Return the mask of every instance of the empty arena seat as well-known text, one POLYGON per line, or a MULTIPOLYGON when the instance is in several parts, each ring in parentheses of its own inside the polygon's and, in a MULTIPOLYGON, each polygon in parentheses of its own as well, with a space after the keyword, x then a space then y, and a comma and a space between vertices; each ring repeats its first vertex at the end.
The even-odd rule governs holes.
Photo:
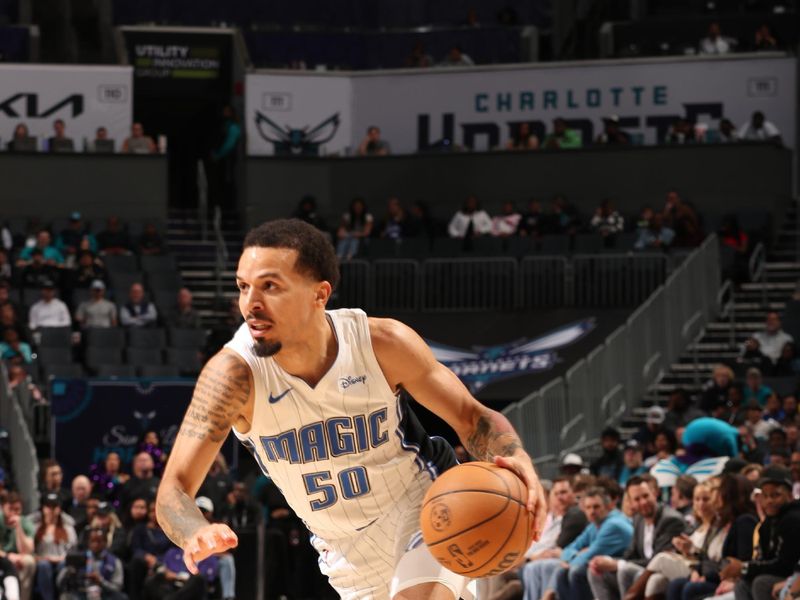
POLYGON ((573 252, 577 254, 592 254, 602 252, 605 247, 605 239, 598 233, 589 233, 587 234, 579 234, 574 237, 573 244, 573 252))
POLYGON ((160 365, 164 364, 162 351, 157 348, 145 348, 129 347, 126 352, 127 363, 135 366, 156 365, 160 365))
POLYGON ((463 256, 464 252, 464 240, 459 238, 439 237, 434 238, 431 250, 431 255, 435 257, 456 257, 463 256))
POLYGON ((177 271, 177 264, 174 256, 170 254, 163 255, 146 255, 141 257, 141 265, 143 272, 150 273, 162 271, 177 271))
POLYGON ((165 330, 161 328, 130 328, 128 332, 128 345, 132 348, 144 348, 161 349, 166 346, 166 337, 165 330))
POLYGON ((109 348, 120 349, 124 347, 125 343, 125 330, 118 328, 90 328, 85 331, 85 339, 88 348, 109 348))
POLYGON ((91 346, 86 348, 86 363, 89 368, 96 370, 102 365, 120 365, 123 363, 122 356, 122 348, 104 347, 93 347, 91 346))
POLYGON ((113 365, 105 364, 97 366, 97 375, 100 377, 118 377, 131 378, 136 376, 136 369, 131 365, 113 365))
POLYGON ((202 329, 170 328, 169 331, 170 346, 174 348, 187 349, 199 349, 204 347, 206 342, 206 331, 202 329))
POLYGON ((566 235, 554 235, 552 236, 544 236, 540 242, 541 254, 568 254, 570 250, 570 238, 566 235))
POLYGON ((73 363, 72 356, 72 351, 70 347, 60 346, 51 347, 45 346, 40 346, 35 352, 40 363, 46 366, 53 365, 61 365, 73 363))
POLYGON ((135 273, 139 271, 139 267, 137 263, 137 259, 135 255, 108 255, 103 257, 103 259, 105 266, 109 272, 120 273, 135 273))
POLYGON ((505 239, 491 236, 482 236, 471 240, 471 253, 476 256, 498 256, 504 254, 504 247, 505 239))
POLYGON ((171 290, 176 293, 182 284, 180 273, 176 270, 165 270, 163 271, 153 271, 148 273, 147 276, 148 287, 152 290, 171 290))
POLYGON ((177 377, 180 375, 179 370, 175 365, 143 365, 138 370, 140 377, 177 377))
POLYGON ((70 363, 68 364, 54 364, 45 366, 43 373, 45 380, 49 380, 55 378, 67 379, 72 378, 81 378, 85 375, 82 365, 75 363, 70 363))
POLYGON ((168 348, 167 352, 168 364, 176 366, 182 375, 196 375, 201 370, 201 360, 198 351, 193 349, 177 348, 168 348))
POLYGON ((44 327, 39 330, 41 336, 40 341, 40 346, 51 347, 71 347, 72 343, 72 331, 70 327, 44 327))

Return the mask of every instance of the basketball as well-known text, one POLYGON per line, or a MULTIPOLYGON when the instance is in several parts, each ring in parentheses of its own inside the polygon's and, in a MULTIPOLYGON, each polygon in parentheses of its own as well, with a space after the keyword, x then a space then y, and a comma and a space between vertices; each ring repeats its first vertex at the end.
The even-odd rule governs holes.
POLYGON ((424 498, 420 519, 423 538, 431 552, 441 565, 454 572, 472 578, 492 576, 505 572, 520 562, 532 541, 532 516, 526 508, 528 490, 522 480, 510 470, 485 462, 471 462, 454 467, 435 480, 424 498))

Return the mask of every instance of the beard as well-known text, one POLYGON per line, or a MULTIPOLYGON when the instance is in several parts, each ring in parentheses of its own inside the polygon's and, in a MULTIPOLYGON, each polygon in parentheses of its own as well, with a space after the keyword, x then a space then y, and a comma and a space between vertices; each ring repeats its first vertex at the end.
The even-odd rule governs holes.
POLYGON ((258 339, 253 341, 252 349, 256 356, 263 358, 270 357, 272 356, 282 349, 282 345, 280 341, 267 341, 260 339, 258 339))

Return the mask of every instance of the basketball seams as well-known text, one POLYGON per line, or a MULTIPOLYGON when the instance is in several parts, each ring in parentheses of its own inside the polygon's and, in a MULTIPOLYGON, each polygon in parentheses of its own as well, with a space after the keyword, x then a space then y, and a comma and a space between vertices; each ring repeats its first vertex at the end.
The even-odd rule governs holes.
POLYGON ((468 575, 482 569, 492 562, 505 548, 509 541, 515 533, 519 522, 519 512, 522 507, 518 502, 517 513, 514 522, 515 526, 511 528, 506 538, 493 555, 486 560, 482 565, 468 571, 461 573, 463 575, 468 575))
MULTIPOLYGON (((441 493, 431 497, 424 503, 423 508, 432 502, 447 495, 471 492, 474 493, 483 493, 502 497, 509 501, 525 506, 525 502, 520 501, 515 498, 501 492, 492 490, 482 489, 462 488, 464 489, 453 490, 441 493)), ((503 508, 504 511, 507 504, 503 508)))
POLYGON ((483 525, 495 519, 503 514, 507 510, 510 503, 513 499, 500 493, 483 490, 456 490, 458 491, 447 492, 439 495, 439 497, 454 493, 472 492, 493 494, 492 495, 504 497, 507 501, 498 512, 483 520, 474 524, 469 527, 431 544, 427 544, 429 548, 431 548, 443 543, 483 525))

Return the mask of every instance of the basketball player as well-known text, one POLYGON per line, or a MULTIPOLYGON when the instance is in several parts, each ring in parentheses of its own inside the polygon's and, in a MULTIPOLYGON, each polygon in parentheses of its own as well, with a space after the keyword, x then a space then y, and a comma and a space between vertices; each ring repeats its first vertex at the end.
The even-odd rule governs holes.
POLYGON ((311 530, 321 569, 343 599, 450 600, 460 598, 468 581, 438 565, 420 538, 419 515, 423 495, 439 472, 454 462, 451 448, 445 455, 436 441, 428 438, 398 393, 404 390, 450 424, 472 456, 512 470, 524 480, 529 490, 527 507, 534 515, 534 534, 540 533, 545 517, 544 496, 530 460, 508 420, 477 402, 450 370, 438 363, 424 341, 408 327, 394 320, 368 318, 361 310, 324 310, 340 275, 333 247, 319 231, 298 219, 265 223, 247 234, 236 274, 240 308, 246 320, 230 342, 204 366, 176 440, 157 497, 158 521, 172 541, 183 549, 188 569, 195 574, 200 560, 236 546, 236 535, 224 525, 206 523, 193 499, 216 455, 231 429, 283 492, 290 505, 311 530))

